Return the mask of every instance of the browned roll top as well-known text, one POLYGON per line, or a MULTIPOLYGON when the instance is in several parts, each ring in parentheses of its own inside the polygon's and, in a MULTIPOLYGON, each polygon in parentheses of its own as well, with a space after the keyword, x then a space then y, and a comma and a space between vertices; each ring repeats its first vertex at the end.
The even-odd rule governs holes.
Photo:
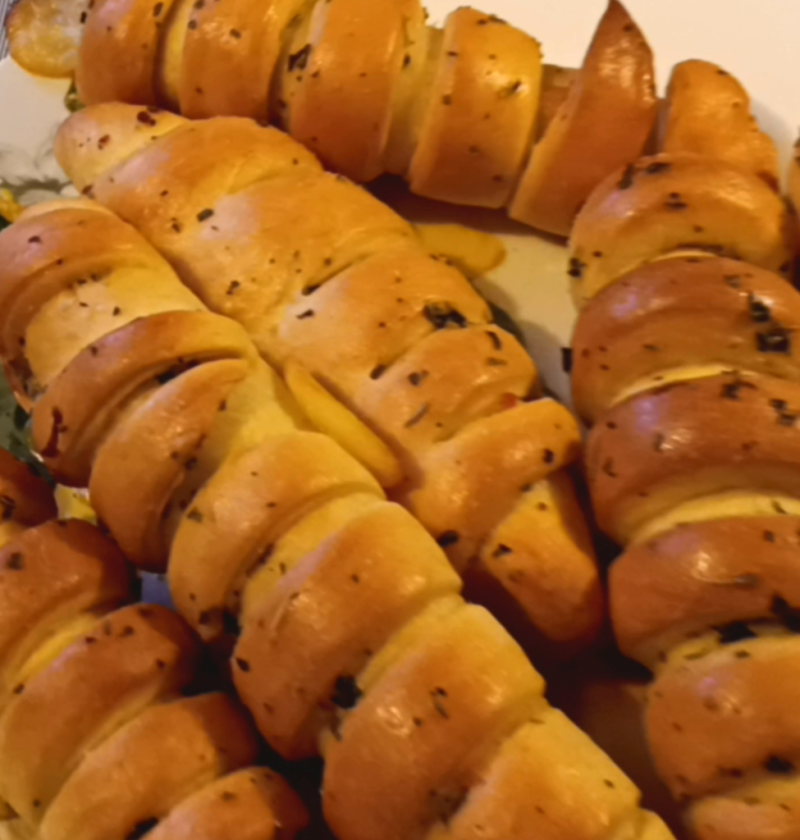
POLYGON ((12 55, 30 71, 53 75, 52 42, 73 37, 77 61, 67 59, 63 71, 76 70, 79 95, 86 105, 115 101, 168 108, 193 119, 236 115, 279 125, 333 169, 357 181, 369 181, 386 172, 404 176, 415 193, 447 202, 507 209, 512 218, 564 237, 591 190, 617 167, 642 154, 655 125, 657 110, 652 52, 640 30, 619 1, 611 0, 579 71, 567 72, 543 64, 540 43, 496 16, 463 6, 450 14, 441 29, 430 25, 420 0, 218 0, 123 0, 89 3, 79 36, 38 9, 36 0, 26 0, 11 15, 8 26, 12 55))
POLYGON ((20 501, 7 518, 24 529, 0 546, 0 796, 9 830, 44 840, 127 840, 132 837, 155 838, 199 836, 210 839, 274 840, 279 836, 291 837, 308 822, 298 798, 278 776, 259 768, 246 768, 256 758, 257 740, 248 719, 237 705, 220 692, 190 696, 198 659, 198 645, 190 629, 177 615, 159 606, 131 604, 133 578, 123 556, 110 540, 92 526, 76 520, 32 524, 23 503, 40 504, 47 498, 46 486, 34 484, 23 466, 0 450, 0 478, 7 495, 20 501), (187 834, 200 818, 207 824, 202 835, 187 834))
MULTIPOLYGON (((21 257, 0 284, 0 336, 23 334, 23 345, 0 345, 4 359, 23 348, 18 385, 33 403, 34 437, 53 472, 89 486, 94 507, 127 553, 140 565, 166 571, 175 605, 202 637, 230 651, 234 683, 260 731, 280 754, 293 759, 321 752, 327 761, 322 793, 325 818, 341 840, 408 840, 428 836, 525 840, 531 833, 596 840, 622 835, 667 840, 671 835, 655 816, 638 808, 639 793, 608 757, 545 700, 543 680, 508 633, 486 610, 463 602, 460 578, 436 541, 403 507, 387 502, 375 478, 331 439, 310 430, 282 382, 261 358, 241 325, 206 310, 144 239, 102 207, 85 200, 40 206, 0 235, 0 254, 26 254, 37 273, 26 276, 21 257), (13 305, 25 278, 53 292, 36 310, 13 305), (122 252, 94 234, 115 224, 136 247, 122 252), (60 262, 61 226, 82 237, 84 248, 60 262), (59 283, 51 284, 48 266, 58 273, 59 283), (60 282, 74 266, 73 284, 60 282), (91 253, 93 273, 83 274, 91 253)), ((37 729, 36 746, 58 742, 59 762, 46 764, 40 749, 7 784, 15 791, 41 771, 43 791, 91 803, 92 818, 79 831, 105 832, 115 812, 98 779, 122 780, 132 766, 160 781, 131 800, 170 812, 155 826, 142 822, 148 838, 234 836, 257 837, 266 816, 245 816, 268 782, 214 782, 183 801, 164 804, 186 769, 166 754, 201 756, 179 722, 165 719, 149 699, 175 686, 166 651, 128 660, 120 652, 140 634, 141 610, 126 631, 128 614, 81 635, 73 654, 76 672, 87 677, 79 692, 93 713, 79 720, 65 714, 37 727, 45 702, 30 680, 19 697, 33 701, 6 730, 0 717, 0 748, 22 749, 23 730, 37 729), (111 723, 103 697, 112 690, 131 720, 66 779, 71 755, 111 723), (91 693, 91 663, 107 672, 109 691, 91 693), (148 694, 134 692, 134 667, 148 673, 155 663, 148 694), (242 804, 232 817, 220 811, 228 799, 242 804)), ((570 414, 551 400, 474 421, 442 445, 438 488, 424 487, 444 517, 448 493, 461 484, 475 500, 500 470, 509 472, 507 496, 498 492, 482 512, 460 497, 465 522, 477 521, 463 533, 488 563, 507 568, 509 585, 536 595, 536 615, 556 635, 574 627, 582 589, 596 584, 557 565, 571 531, 561 519, 575 502, 564 475, 545 482, 554 462, 566 462, 573 441, 570 414), (510 443, 508 460, 491 461, 500 440, 510 443), (543 522, 535 545, 527 531, 538 516, 543 522), (552 595, 576 592, 574 601, 552 595)), ((45 816, 73 836, 76 816, 56 798, 45 816)), ((473 330, 485 352, 499 353, 486 333, 502 334, 486 323, 473 330)), ((70 693, 55 673, 47 686, 70 693)), ((115 809, 127 816, 133 804, 115 809)))
POLYGON ((747 96, 736 80, 704 63, 691 61, 675 70, 662 155, 639 161, 610 179, 593 194, 575 225, 572 248, 576 298, 584 305, 574 337, 574 393, 577 410, 593 426, 587 446, 589 483, 600 526, 627 549, 610 570, 612 619, 621 650, 655 672, 645 719, 650 746, 658 772, 685 808, 688 831, 701 840, 786 840, 800 836, 800 787, 798 783, 797 673, 800 661, 800 387, 796 337, 800 319, 800 294, 786 281, 796 250, 795 216, 773 189, 775 151, 747 111, 747 96))

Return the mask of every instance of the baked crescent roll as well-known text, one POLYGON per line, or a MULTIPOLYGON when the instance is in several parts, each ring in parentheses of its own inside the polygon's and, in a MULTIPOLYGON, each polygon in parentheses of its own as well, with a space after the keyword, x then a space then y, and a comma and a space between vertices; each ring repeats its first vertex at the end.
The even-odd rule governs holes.
MULTIPOLYGON (((0 235, 0 255, 36 234, 47 251, 49 225, 83 231, 83 254, 94 253, 101 278, 82 285, 82 256, 73 285, 49 285, 46 268, 28 276, 29 285, 45 284, 54 294, 30 319, 46 326, 55 375, 33 405, 35 440, 56 476, 66 463, 74 480, 89 484, 93 505, 113 535, 141 566, 165 570, 175 604, 203 639, 229 649, 233 682, 262 735, 287 759, 322 753, 327 761, 322 790, 325 818, 341 840, 478 834, 486 830, 510 840, 530 837, 531 793, 547 807, 534 815, 539 833, 583 839, 672 837, 662 823, 638 807, 639 793, 603 752, 545 701, 543 679, 500 623, 483 607, 468 606, 460 595, 462 581, 436 541, 404 507, 388 502, 373 475, 330 438, 309 430, 277 375, 262 360, 241 326, 197 304, 164 312, 158 303, 185 288, 134 230, 86 199, 41 207, 0 235), (158 289, 143 280, 134 319, 122 307, 101 336, 90 330, 81 349, 66 350, 83 321, 82 295, 92 282, 104 286, 103 305, 113 308, 117 282, 126 295, 128 271, 153 261, 158 289), (124 256, 93 232, 111 220, 139 245, 124 256), (153 313, 140 314, 152 297, 153 313)), ((149 838, 290 836, 303 822, 279 783, 241 768, 250 761, 245 733, 208 699, 175 699, 192 672, 180 640, 187 631, 173 614, 134 606, 93 621, 61 654, 64 665, 27 679, 0 722, 0 751, 24 751, 21 764, 0 761, 0 791, 31 821, 47 803, 42 825, 53 839, 108 837, 113 820, 135 821, 137 832, 149 838), (53 696, 69 698, 59 715, 52 714, 53 696), (91 821, 76 817, 75 802, 85 803, 91 821), (130 798, 115 806, 117 792, 130 789, 130 798)), ((584 603, 560 601, 573 588, 574 569, 557 564, 571 530, 558 516, 573 498, 561 475, 544 484, 550 462, 574 458, 570 416, 552 401, 538 401, 470 423, 446 443, 457 448, 477 493, 494 480, 486 458, 503 438, 515 439, 502 491, 480 518, 468 504, 463 517, 486 519, 461 539, 440 539, 461 549, 509 507, 485 564, 511 565, 510 585, 525 587, 524 556, 542 565, 543 577, 532 582, 531 612, 542 626, 564 629, 584 603), (534 511, 514 498, 530 478, 534 511), (526 524, 543 517, 542 545, 526 524), (537 423, 543 438, 530 440, 537 423)), ((23 328, 25 359, 35 382, 42 369, 36 343, 8 308, 0 310, 0 331, 23 328)), ((500 330, 485 324, 475 333, 486 349, 500 330)), ((34 267, 59 263, 54 251, 30 260, 34 267)), ((456 488, 457 473, 441 471, 456 488)))
POLYGON ((800 527, 800 379, 795 343, 800 320, 800 295, 786 279, 796 255, 795 217, 774 190, 775 148, 753 123, 741 85, 715 66, 692 61, 675 70, 662 154, 638 161, 601 185, 588 201, 575 226, 571 245, 577 298, 583 305, 574 340, 574 396, 579 413, 593 426, 587 445, 588 479, 599 525, 626 549, 610 570, 612 621, 621 650, 655 672, 645 719, 650 747, 658 773, 684 808, 689 835, 700 840, 767 840, 800 837, 800 788, 796 769, 800 756, 796 716, 800 577, 797 564, 800 527))
MULTIPOLYGON (((20 0, 7 23, 12 55, 27 69, 47 75, 76 72, 78 95, 85 105, 113 102, 165 107, 192 119, 235 115, 276 124, 317 155, 330 168, 362 183, 388 172, 405 177, 414 193, 446 202, 507 209, 512 218, 563 237, 592 189, 617 167, 643 154, 658 116, 653 55, 644 36, 619 0, 610 1, 579 72, 543 65, 539 42, 496 16, 463 6, 450 13, 441 28, 429 25, 421 0, 213 0, 117 0, 87 5, 75 14, 84 25, 70 29, 45 0, 20 0)), ((725 97, 731 93, 709 84, 711 95, 725 97)))
MULTIPOLYGON (((278 367, 297 361, 399 455, 407 480, 392 492, 433 534, 463 576, 487 579, 523 612, 546 643, 567 649, 590 641, 600 627, 602 598, 594 556, 569 485, 559 474, 580 457, 579 426, 561 404, 539 399, 537 369, 517 340, 492 322, 487 305, 458 270, 427 255, 409 224, 358 186, 324 171, 307 151, 277 130, 232 117, 177 123, 175 116, 122 104, 91 106, 67 121, 57 136, 57 156, 76 185, 136 227, 177 271, 188 288, 212 310, 240 322, 264 357, 278 367), (511 518, 516 521, 513 556, 486 561, 511 518), (531 494, 548 498, 544 505, 529 503, 531 494), (545 544, 537 535, 546 532, 556 536, 545 544)), ((160 506, 172 480, 144 462, 131 454, 132 467, 148 473, 154 483, 143 494, 160 506)), ((153 534, 127 537, 124 548, 138 559, 161 556, 153 534)), ((209 366, 193 374, 212 412, 215 393, 209 366)), ((167 450, 152 457, 162 465, 168 465, 167 418, 151 421, 167 450)), ((94 481, 118 481, 121 472, 100 458, 94 481)), ((95 359, 82 354, 82 367, 108 370, 98 343, 95 359)), ((152 277, 165 301, 179 294, 156 273, 152 277)), ((120 436, 115 451, 138 452, 131 438, 120 436)), ((218 359, 219 377, 235 376, 230 362, 218 359)))

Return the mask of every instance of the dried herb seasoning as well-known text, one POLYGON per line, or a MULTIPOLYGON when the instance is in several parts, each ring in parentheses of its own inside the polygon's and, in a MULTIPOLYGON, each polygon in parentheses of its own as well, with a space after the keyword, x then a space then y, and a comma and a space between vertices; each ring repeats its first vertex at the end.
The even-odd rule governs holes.
POLYGON ((737 378, 731 382, 724 383, 720 392, 720 396, 726 399, 739 401, 740 392, 744 389, 758 390, 756 385, 748 381, 737 378))
POLYGON ((768 323, 771 319, 771 311, 768 305, 756 297, 753 293, 748 293, 748 304, 751 320, 756 323, 768 323))
POLYGON ((720 644, 724 645, 733 644, 740 641, 756 638, 757 635, 746 622, 733 622, 726 625, 713 628, 719 637, 720 644))
POLYGON ((792 347, 791 331, 777 323, 769 328, 756 333, 756 346, 758 351, 762 353, 767 353, 790 354, 792 347))
POLYGON ((583 272, 586 267, 586 264, 576 257, 571 257, 567 274, 572 278, 577 280, 581 280, 583 276, 583 272))
POLYGON ((450 715, 444 705, 443 701, 447 699, 448 695, 445 689, 441 687, 437 687, 431 690, 430 695, 434 709, 443 719, 449 719, 450 715))
POLYGON ((464 328, 468 326, 468 322, 464 315, 447 303, 429 304, 424 307, 423 314, 427 319, 437 330, 451 327, 464 328))
POLYGON ((460 534, 454 530, 449 530, 442 533, 437 539, 438 545, 443 548, 448 548, 458 543, 460 539, 460 534))
POLYGON ((795 767, 791 761, 781 757, 773 755, 768 758, 764 764, 764 769, 770 773, 780 775, 786 775, 794 773, 795 767))
POLYGON ((331 698, 333 705, 341 709, 346 710, 354 708, 358 703, 362 696, 362 692, 358 685, 355 677, 343 675, 337 678, 331 698))

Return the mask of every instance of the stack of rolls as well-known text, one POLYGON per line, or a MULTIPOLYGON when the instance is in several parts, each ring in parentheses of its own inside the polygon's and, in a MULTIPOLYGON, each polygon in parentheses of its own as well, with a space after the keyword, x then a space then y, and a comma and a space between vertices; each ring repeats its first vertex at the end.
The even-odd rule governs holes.
MULTIPOLYGON (((572 649, 593 639, 602 621, 603 598, 591 542, 566 469, 581 457, 579 426, 567 410, 552 399, 540 399, 536 366, 514 337, 492 323, 487 305, 458 270, 428 255, 409 224, 362 189, 323 170, 313 155, 282 133, 244 119, 221 118, 192 122, 171 114, 118 103, 88 107, 66 121, 57 138, 57 157, 75 185, 132 224, 172 265, 186 285, 211 309, 243 324, 262 356, 279 368, 291 360, 303 364, 338 399, 380 435, 400 455, 407 479, 392 492, 437 539, 458 572, 481 589, 496 589, 510 605, 505 614, 520 613, 550 648, 572 649)), ((40 441, 44 447, 49 432, 42 426, 40 441)))
POLYGON ((250 766, 256 757, 259 741, 245 713, 223 693, 192 694, 199 654, 196 637, 177 615, 159 606, 135 604, 130 568, 113 542, 85 521, 54 521, 55 507, 49 488, 6 452, 0 449, 0 502, 4 510, 0 550, 0 791, 7 821, 0 824, 7 836, 51 840, 181 840, 274 840, 292 837, 307 824, 307 814, 294 793, 271 771, 250 766))
MULTIPOLYGON (((240 630, 230 661, 236 688, 268 742, 289 759, 322 752, 326 762, 322 793, 325 817, 340 840, 410 840, 421 837, 520 840, 534 835, 552 838, 666 840, 671 835, 658 818, 638 807, 639 792, 609 758, 544 698, 544 682, 515 642, 485 609, 467 605, 458 593, 462 582, 435 541, 404 508, 386 501, 375 478, 330 439, 306 429, 281 381, 260 357, 241 325, 208 311, 137 232, 99 205, 83 199, 37 206, 0 235, 0 353, 21 399, 32 403, 34 438, 57 479, 89 485, 93 505, 119 543, 139 565, 167 570, 171 593, 181 613, 207 642, 240 630)), ((110 638, 122 645, 130 634, 113 622, 110 638)), ((79 651, 102 650, 82 640, 79 651)))
POLYGON ((701 61, 679 66, 670 89, 664 153, 637 162, 607 180, 591 197, 575 225, 571 245, 576 300, 583 307, 574 336, 574 394, 577 410, 592 427, 587 446, 588 477, 598 522, 626 550, 610 570, 612 617, 620 649, 655 672, 646 713, 646 730, 657 771, 684 807, 689 832, 699 840, 786 840, 800 836, 800 733, 797 722, 800 602, 800 367, 796 335, 800 325, 800 295, 787 280, 796 251, 796 216, 777 192, 777 156, 771 141, 757 129, 743 88, 722 69, 701 61))
POLYGON ((189 118, 239 116, 277 124, 321 158, 325 165, 357 181, 369 181, 386 172, 404 176, 416 194, 453 203, 507 209, 513 219, 566 237, 576 213, 594 186, 620 165, 642 154, 655 124, 657 109, 652 52, 638 27, 618 0, 611 0, 580 71, 568 72, 543 64, 540 43, 496 16, 463 6, 450 13, 442 29, 429 25, 421 0, 272 0, 266 6, 256 0, 121 0, 75 3, 71 15, 51 0, 22 0, 12 11, 7 24, 12 55, 30 71, 59 76, 75 69, 79 96, 88 105, 115 101, 168 108, 189 118))

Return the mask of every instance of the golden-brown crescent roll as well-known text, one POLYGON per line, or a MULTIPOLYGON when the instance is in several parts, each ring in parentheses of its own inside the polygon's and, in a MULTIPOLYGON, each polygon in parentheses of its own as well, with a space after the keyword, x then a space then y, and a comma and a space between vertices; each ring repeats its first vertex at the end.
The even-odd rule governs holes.
POLYGON ((677 68, 672 82, 663 154, 638 161, 600 186, 590 198, 573 229, 571 271, 583 309, 575 332, 573 386, 577 410, 592 426, 587 446, 588 480, 599 526, 625 548, 609 572, 612 621, 621 650, 654 671, 645 717, 646 734, 657 772, 684 809, 688 835, 698 840, 788 840, 800 837, 800 802, 797 772, 800 750, 796 718, 800 579, 797 562, 800 530, 800 383, 795 342, 800 320, 800 295, 786 280, 796 256, 796 220, 775 190, 775 147, 750 116, 747 96, 737 81, 713 65, 692 61, 677 68))
MULTIPOLYGON (((358 182, 370 181, 387 172, 405 177, 414 193, 447 202, 493 208, 508 207, 512 218, 565 237, 576 214, 595 186, 617 168, 642 154, 654 127, 656 111, 654 58, 643 34, 619 0, 610 0, 579 72, 542 66, 542 48, 534 38, 493 14, 465 7, 452 10, 441 27, 429 25, 421 0, 164 0, 111 0, 88 4, 77 30, 41 7, 42 0, 22 0, 8 24, 12 55, 25 67, 49 75, 76 62, 77 91, 84 105, 119 102, 141 106, 142 126, 149 129, 152 106, 167 107, 191 119, 234 115, 279 125, 334 170, 358 182), (45 58, 53 42, 71 47, 56 62, 45 58)), ((703 89, 722 100, 740 95, 724 86, 705 83, 703 89)), ((692 113, 696 108, 689 99, 681 108, 692 113)), ((96 141, 108 143, 106 131, 96 141)))
MULTIPOLYGON (((149 141, 139 132, 139 110, 131 105, 109 104, 89 107, 63 125, 57 141, 59 159, 81 189, 91 175, 91 194, 135 226, 173 264, 191 290, 214 311, 241 322, 266 360, 280 366, 289 360, 301 363, 340 401, 393 448, 401 460, 406 480, 393 492, 436 537, 462 573, 488 580, 528 617, 542 637, 558 643, 586 643, 597 633, 602 613, 599 579, 590 542, 571 533, 553 507, 548 517, 522 502, 524 487, 541 482, 546 496, 551 477, 577 460, 580 451, 578 427, 563 408, 537 399, 539 383, 535 367, 515 338, 493 324, 487 304, 455 268, 428 255, 410 225, 363 190, 341 178, 323 172, 305 150, 275 130, 232 118, 187 122, 149 141), (520 550, 513 566, 467 562, 484 554, 495 530, 514 512, 519 530, 547 527, 562 536, 549 542, 549 553, 520 550), (509 429, 526 452, 508 472, 501 465, 509 429), (102 132, 111 138, 102 151, 86 140, 102 132), (461 458, 480 438, 481 452, 461 458), (541 573, 553 582, 542 588, 536 583, 541 573), (561 568, 558 586, 552 580, 552 568, 561 568), (555 609, 541 604, 544 590, 555 609), (98 173, 100 155, 107 169, 98 173)), ((161 455, 157 465, 137 464, 152 477, 153 487, 144 493, 154 506, 163 507, 161 496, 179 467, 161 455)), ((160 556, 156 537, 126 536, 125 549, 138 558, 160 556)), ((157 421, 167 454, 183 450, 167 441, 167 422, 157 421)), ((115 452, 134 451, 131 440, 123 435, 115 452)), ((175 524, 169 517, 161 531, 172 532, 175 524)), ((147 112, 157 125, 163 115, 147 112)))

